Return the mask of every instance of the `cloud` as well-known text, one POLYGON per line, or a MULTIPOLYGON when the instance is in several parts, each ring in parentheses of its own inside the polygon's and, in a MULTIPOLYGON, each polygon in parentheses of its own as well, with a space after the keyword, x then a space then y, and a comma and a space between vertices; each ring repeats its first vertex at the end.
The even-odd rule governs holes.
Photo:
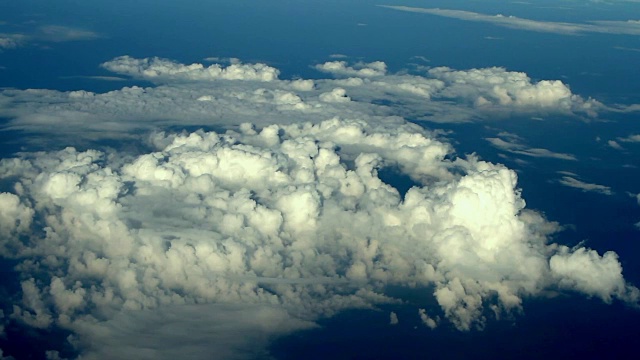
MULTIPOLYGON (((488 90, 487 81, 508 88, 500 79, 521 75, 491 68, 497 79, 443 69, 434 72, 439 78, 384 73, 313 80, 282 80, 275 69, 262 64, 184 65, 166 60, 120 57, 104 65, 117 73, 162 84, 149 88, 129 87, 102 94, 83 91, 5 90, 0 97, 1 115, 12 117, 9 128, 43 132, 65 146, 77 138, 85 139, 82 147, 21 154, 0 160, 0 180, 9 185, 0 196, 0 257, 17 262, 21 286, 8 305, 12 319, 26 326, 44 329, 56 327, 72 332, 71 343, 84 358, 161 358, 187 354, 202 357, 253 358, 264 355, 265 345, 274 337, 312 327, 317 321, 347 309, 366 309, 407 301, 386 293, 390 286, 433 290, 420 319, 430 328, 445 321, 462 331, 485 327, 487 307, 506 313, 521 311, 523 297, 534 297, 554 289, 635 303, 637 290, 623 279, 618 259, 611 252, 602 256, 587 248, 564 249, 553 243, 551 237, 560 227, 524 205, 514 172, 502 165, 481 161, 475 157, 455 158, 453 148, 434 133, 402 119, 403 106, 377 104, 370 99, 403 99, 421 112, 423 102, 446 113, 454 107, 435 99, 458 97, 466 112, 480 111, 467 104, 488 90), (411 179, 416 185, 403 194, 380 177, 379 172, 390 169, 411 179), (125 138, 137 146, 104 149, 98 145, 106 140, 125 138), (580 274, 570 271, 577 263, 584 264, 580 274), (585 281, 587 274, 602 281, 585 281), (453 85, 467 78, 466 86, 453 85), (70 135, 63 142, 56 134, 70 135), (184 130, 197 126, 208 130, 184 130)), ((512 152, 552 156, 541 150, 506 142, 512 152)), ((502 102, 487 95, 499 107, 517 109, 519 101, 502 102)), ((526 104, 527 111, 546 104, 540 101, 526 104)))
POLYGON ((582 248, 571 251, 566 246, 561 246, 558 254, 551 257, 550 262, 551 271, 555 274, 564 278, 559 282, 561 287, 576 289, 586 294, 600 298, 606 302, 610 302, 612 294, 619 294, 620 297, 633 299, 633 301, 637 301, 639 295, 638 290, 634 288, 630 292, 625 284, 622 275, 622 268, 618 260, 617 255, 613 252, 608 252, 601 256, 593 251, 582 248), (594 269, 607 270, 593 272, 594 269))
POLYGON ((577 159, 574 155, 563 153, 558 153, 542 148, 531 148, 521 143, 517 138, 504 140, 500 138, 486 138, 487 141, 493 146, 501 150, 515 154, 539 158, 551 158, 565 160, 576 161, 577 159))
POLYGON ((633 134, 635 135, 630 135, 626 137, 622 138, 618 138, 619 141, 629 143, 633 143, 640 142, 640 134, 633 134))
POLYGON ((65 26, 53 25, 47 25, 37 28, 29 33, 18 33, 4 34, 0 33, 0 49, 12 49, 36 42, 59 42, 82 41, 98 39, 104 36, 89 30, 65 26))
POLYGON ((597 192, 606 195, 612 195, 613 193, 610 187, 602 185, 597 184, 587 183, 569 176, 563 176, 558 182, 563 185, 574 188, 579 189, 585 192, 597 192))
POLYGON ((106 322, 98 323, 87 321, 79 321, 73 324, 73 329, 81 335, 77 340, 77 345, 85 349, 82 357, 88 359, 174 359, 178 358, 201 359, 252 359, 269 357, 264 349, 273 338, 298 330, 303 330, 316 327, 313 323, 292 319, 286 311, 279 307, 267 305, 224 304, 165 306, 161 311, 129 311, 120 313, 106 322))
POLYGON ((607 143, 607 145, 614 149, 619 150, 624 150, 624 148, 617 142, 613 140, 609 140, 607 143))
POLYGON ((84 41, 97 39, 103 36, 99 34, 88 30, 66 26, 52 25, 47 25, 39 28, 36 36, 35 37, 40 40, 55 42, 84 41))
POLYGON ((446 67, 437 67, 429 70, 429 74, 435 78, 444 81, 447 85, 439 96, 451 98, 465 98, 469 101, 473 101, 474 106, 479 109, 504 107, 508 109, 518 109, 522 110, 533 109, 540 111, 546 109, 569 113, 574 111, 588 113, 595 117, 594 112, 601 104, 591 99, 585 101, 579 96, 572 94, 568 86, 558 80, 543 80, 533 84, 531 80, 525 73, 517 72, 510 72, 502 68, 497 67, 481 69, 474 69, 467 71, 456 71, 446 67))
POLYGON ((422 8, 402 6, 378 5, 378 6, 395 10, 418 13, 422 13, 468 21, 490 23, 498 26, 521 30, 552 33, 566 35, 576 35, 584 33, 600 33, 630 35, 640 35, 640 20, 614 21, 592 21, 587 24, 563 22, 540 21, 499 14, 495 15, 488 15, 469 11, 432 8, 422 8))
POLYGON ((340 62, 325 63, 318 66, 331 72, 337 79, 315 79, 281 80, 277 69, 264 64, 249 64, 235 63, 225 66, 218 64, 182 64, 159 58, 137 59, 123 55, 101 65, 114 73, 152 82, 160 85, 146 88, 132 86, 105 93, 82 91, 65 92, 37 89, 20 90, 7 89, 0 92, 0 115, 10 119, 3 128, 47 134, 36 141, 53 141, 56 136, 66 137, 64 141, 77 141, 79 132, 87 139, 104 138, 130 138, 141 132, 176 124, 183 126, 223 126, 246 122, 262 126, 274 123, 296 123, 303 119, 318 122, 336 116, 355 117, 392 123, 397 116, 435 122, 459 122, 501 118, 516 114, 538 115, 557 114, 572 116, 596 116, 597 112, 606 108, 596 101, 573 94, 566 85, 558 81, 532 81, 526 74, 498 68, 455 70, 444 67, 433 68, 424 75, 392 74, 386 72, 384 63, 377 62, 352 67, 340 62), (220 86, 210 86, 214 81, 220 86))
POLYGON ((276 80, 279 74, 278 70, 263 64, 258 64, 244 65, 240 63, 233 63, 225 68, 217 64, 206 67, 200 64, 184 65, 167 60, 158 58, 142 59, 137 59, 126 56, 121 56, 103 64, 102 67, 112 72, 119 74, 126 75, 139 79, 162 82, 183 80, 192 81, 209 81, 217 79, 230 80, 254 80, 266 82, 276 80))
POLYGON ((435 329, 438 325, 436 320, 429 317, 427 314, 425 309, 419 309, 419 316, 423 324, 431 329, 435 329))
POLYGON ((6 34, 0 33, 0 49, 13 49, 21 46, 28 40, 27 36, 20 34, 6 34))
POLYGON ((317 65, 314 67, 318 70, 332 74, 342 76, 369 77, 384 76, 387 70, 385 63, 378 61, 370 63, 357 63, 352 67, 347 65, 347 61, 333 61, 317 65))
POLYGON ((390 312, 390 325, 397 325, 399 322, 397 314, 394 312, 390 312))

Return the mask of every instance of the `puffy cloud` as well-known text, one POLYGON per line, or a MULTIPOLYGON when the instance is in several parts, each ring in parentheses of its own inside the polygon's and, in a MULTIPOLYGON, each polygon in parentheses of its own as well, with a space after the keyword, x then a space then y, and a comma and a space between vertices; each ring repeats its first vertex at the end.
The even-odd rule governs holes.
POLYGON ((515 29, 540 32, 546 32, 567 35, 576 35, 584 33, 599 33, 633 35, 640 35, 640 21, 636 20, 618 21, 593 21, 588 24, 575 23, 532 20, 513 16, 506 16, 501 14, 493 15, 488 15, 469 11, 433 8, 422 8, 402 6, 377 5, 386 8, 402 11, 428 14, 445 17, 468 21, 490 23, 499 26, 515 29))
MULTIPOLYGON (((514 113, 529 113, 591 114, 602 107, 596 101, 583 99, 573 94, 561 83, 552 81, 533 83, 525 74, 509 72, 498 68, 458 71, 440 67, 424 76, 401 74, 383 74, 379 76, 308 80, 278 80, 278 70, 263 64, 249 64, 233 63, 227 66, 194 64, 186 65, 158 58, 136 59, 124 56, 102 64, 106 68, 117 73, 164 84, 160 86, 144 88, 135 86, 105 93, 81 91, 64 92, 34 89, 21 90, 7 89, 0 92, 0 116, 12 119, 2 126, 8 129, 47 133, 40 141, 60 141, 56 136, 64 137, 66 142, 100 138, 134 138, 138 133, 178 124, 185 127, 233 126, 247 121, 260 126, 308 121, 319 122, 335 116, 358 118, 369 121, 395 123, 394 117, 401 116, 437 122, 456 122, 498 117, 514 113), (221 82, 219 86, 211 86, 210 82, 221 82)), ((376 65, 367 69, 384 68, 376 65)))
POLYGON ((420 319, 423 324, 431 329, 435 329, 437 326, 437 321, 434 319, 430 318, 427 314, 425 309, 419 309, 419 311, 418 311, 420 319))
POLYGON ((613 252, 606 252, 602 257, 594 251, 581 248, 571 251, 566 246, 561 246, 559 252, 550 258, 550 268, 553 274, 562 278, 559 283, 560 286, 576 290, 592 296, 597 296, 606 302, 610 302, 614 293, 617 297, 637 302, 640 295, 637 288, 629 287, 625 282, 622 276, 622 268, 618 260, 617 254, 613 252))
POLYGON ((563 176, 558 182, 563 185, 579 189, 585 192, 597 192, 606 195, 612 195, 613 193, 610 187, 602 185, 597 184, 587 183, 569 176, 563 176))
POLYGON ((385 76, 387 68, 385 63, 379 61, 368 63, 357 63, 352 67, 347 65, 347 61, 334 61, 316 65, 315 68, 320 71, 340 76, 369 77, 385 76))
MULTIPOLYGON (((517 189, 515 173, 499 165, 471 159, 444 160, 450 149, 413 124, 391 128, 353 120, 333 119, 316 124, 274 125, 260 129, 247 125, 226 133, 200 132, 173 135, 155 134, 150 141, 158 150, 133 157, 70 149, 0 162, 0 174, 17 179, 20 196, 8 194, 4 214, 20 214, 27 219, 38 213, 39 222, 25 222, 32 230, 27 245, 17 236, 8 236, 6 246, 18 250, 3 255, 23 262, 19 269, 26 275, 38 268, 43 276, 22 281, 23 300, 14 306, 13 317, 35 327, 61 326, 76 332, 78 346, 90 357, 153 357, 170 352, 161 328, 150 335, 146 353, 126 338, 156 324, 186 322, 169 328, 180 333, 196 312, 213 323, 227 323, 236 310, 215 304, 235 303, 250 319, 236 324, 240 329, 259 328, 255 336, 262 339, 312 325, 311 321, 347 308, 365 308, 396 301, 384 294, 384 285, 435 286, 434 295, 443 316, 461 330, 484 326, 483 308, 490 303, 506 312, 521 308, 522 296, 534 296, 553 284, 610 300, 615 297, 631 301, 616 257, 611 252, 601 258, 590 249, 562 250, 550 258, 553 247, 546 243, 555 226, 525 207, 517 189), (404 196, 377 176, 378 169, 388 166, 399 169, 419 183, 404 196), (113 340, 125 344, 122 354, 111 346, 113 340), (583 276, 570 270, 582 263, 583 276), (126 330, 116 337, 114 329, 126 330)), ((220 353, 231 353, 247 344, 231 342, 220 353)), ((421 312, 425 325, 435 327, 437 321, 421 312)), ((222 333, 225 328, 212 328, 201 337, 222 333)))
MULTIPOLYGON (((107 93, 5 90, 0 98, 2 115, 12 117, 9 128, 84 135, 83 139, 140 138, 145 133, 145 144, 132 149, 80 150, 71 147, 56 151, 18 154, 16 158, 0 160, 0 178, 14 186, 0 195, 1 256, 15 260, 22 280, 17 303, 12 303, 12 318, 35 328, 61 327, 73 332, 72 342, 86 358, 171 357, 178 353, 210 358, 210 350, 222 356, 257 357, 271 337, 312 326, 316 320, 350 308, 373 308, 380 304, 403 302, 385 293, 388 286, 431 288, 437 305, 419 313, 427 327, 446 320, 462 331, 484 327, 486 307, 506 312, 520 310, 523 296, 536 296, 548 289, 567 289, 610 300, 616 298, 632 302, 634 288, 623 280, 616 256, 601 256, 586 248, 566 249, 550 243, 550 236, 559 226, 525 207, 514 172, 503 166, 481 161, 474 157, 452 159, 453 149, 431 132, 403 120, 401 107, 374 104, 373 98, 401 99, 418 111, 424 103, 447 114, 449 103, 433 99, 456 97, 470 102, 494 88, 482 84, 494 81, 491 76, 461 88, 453 83, 468 76, 440 68, 436 78, 385 74, 342 79, 278 80, 277 70, 261 65, 202 66, 177 64, 166 60, 121 57, 105 64, 120 73, 167 84, 148 88, 131 87, 107 93), (416 184, 403 195, 378 175, 387 168, 410 178, 416 184), (569 269, 580 261, 595 279, 616 279, 613 287, 605 281, 587 282, 569 269), (152 132, 174 127, 206 126, 217 131, 152 132), (187 338, 195 329, 204 329, 191 343, 187 338), (245 341, 232 334, 247 334, 245 341)), ((510 151, 534 154, 545 152, 511 143, 510 151)), ((517 94, 512 101, 493 105, 516 109, 517 94)), ((489 70, 499 78, 521 75, 489 70)), ((545 108, 541 101, 528 106, 545 108)), ((476 114, 473 103, 466 110, 476 114)))
POLYGON ((525 109, 551 109, 555 111, 564 111, 568 113, 575 111, 589 113, 599 106, 597 102, 590 99, 585 101, 578 96, 572 94, 569 88, 559 80, 543 80, 533 84, 531 80, 525 73, 517 72, 510 72, 502 68, 497 67, 481 69, 474 69, 467 71, 456 71, 446 67, 437 67, 429 70, 429 75, 437 79, 444 81, 447 85, 440 95, 444 97, 455 98, 463 98, 474 103, 477 108, 500 106, 509 106, 525 109))
POLYGON ((127 75, 136 78, 159 82, 186 80, 191 81, 209 81, 218 79, 229 80, 239 80, 270 81, 277 80, 279 73, 278 69, 262 64, 249 64, 233 63, 226 67, 222 67, 218 64, 213 64, 207 67, 200 64, 183 65, 165 59, 155 58, 136 59, 128 56, 122 56, 104 63, 100 66, 110 71, 118 74, 127 75))
POLYGON ((390 312, 390 325, 396 325, 400 322, 399 321, 397 314, 394 312, 390 312))
POLYGON ((348 102, 352 100, 346 95, 346 93, 345 89, 341 88, 336 88, 329 92, 328 92, 320 94, 319 98, 321 101, 328 102, 348 102))

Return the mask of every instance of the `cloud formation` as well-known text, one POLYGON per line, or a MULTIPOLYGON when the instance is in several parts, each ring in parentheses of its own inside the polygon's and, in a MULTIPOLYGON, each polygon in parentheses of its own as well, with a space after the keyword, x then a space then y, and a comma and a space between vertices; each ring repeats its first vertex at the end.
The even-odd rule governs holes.
MULTIPOLYGON (((621 265, 614 253, 599 254, 584 247, 570 249, 553 244, 551 237, 560 227, 524 205, 514 171, 473 157, 455 158, 451 146, 426 129, 403 120, 398 107, 374 104, 370 99, 386 95, 439 107, 435 98, 459 98, 469 112, 480 95, 502 109, 574 109, 561 104, 579 101, 566 91, 538 92, 540 87, 562 88, 558 85, 508 81, 523 76, 500 69, 458 71, 438 67, 430 77, 388 74, 382 65, 359 65, 352 70, 375 69, 378 74, 341 74, 347 65, 328 66, 338 79, 280 80, 276 69, 261 64, 184 65, 166 60, 120 57, 103 65, 117 73, 163 84, 150 88, 130 87, 103 94, 82 91, 4 90, 0 99, 0 112, 13 118, 9 128, 89 135, 88 139, 145 138, 145 147, 105 150, 92 146, 21 154, 0 161, 1 184, 12 184, 0 194, 0 256, 17 262, 22 285, 7 316, 27 326, 44 329, 57 327, 72 331, 71 342, 85 358, 174 358, 177 353, 189 358, 210 358, 212 352, 227 358, 252 358, 263 355, 264 346, 274 337, 315 326, 315 321, 346 309, 367 308, 404 301, 385 293, 388 285, 431 290, 436 305, 418 312, 424 324, 433 328, 445 323, 463 331, 484 327, 487 307, 506 313, 521 310, 523 298, 558 289, 612 301, 638 302, 638 290, 623 279, 621 265), (385 169, 410 178, 416 184, 404 194, 380 178, 385 169), (217 129, 175 132, 166 129, 208 125, 217 129), (526 88, 540 101, 522 102, 517 94, 526 88)), ((535 154, 537 150, 511 144, 511 151, 535 154)))
POLYGON ((557 182, 563 185, 574 188, 579 189, 585 192, 597 192, 606 195, 612 195, 613 193, 610 187, 602 185, 590 183, 587 183, 569 176, 564 176, 557 182))
POLYGON ((552 33, 566 35, 576 35, 584 33, 599 33, 629 35, 640 35, 640 20, 612 21, 593 21, 587 24, 563 22, 542 21, 526 19, 513 16, 506 16, 501 14, 493 15, 488 15, 469 11, 434 8, 423 8, 402 6, 378 5, 378 6, 390 9, 408 12, 422 13, 451 18, 468 21, 490 23, 498 26, 521 30, 552 33))
POLYGON ((12 49, 26 45, 35 42, 60 42, 79 41, 94 40, 102 37, 102 35, 88 30, 72 27, 56 25, 48 25, 44 26, 40 26, 30 33, 0 33, 0 49, 12 49))
POLYGON ((503 151, 519 155, 538 158, 551 158, 565 160, 575 161, 577 160, 575 156, 571 154, 554 152, 543 148, 534 148, 526 146, 519 137, 507 136, 502 135, 505 139, 498 137, 485 139, 493 146, 503 151))
POLYGON ((378 62, 349 66, 342 62, 330 62, 317 66, 337 78, 331 79, 315 79, 281 80, 277 69, 264 64, 244 64, 236 61, 228 65, 182 64, 159 58, 136 59, 128 56, 123 56, 104 63, 102 67, 120 75, 153 82, 159 86, 145 88, 133 86, 105 93, 82 91, 62 92, 51 90, 31 89, 25 90, 7 89, 0 92, 0 116, 12 119, 4 125, 5 129, 46 133, 48 141, 57 136, 76 139, 80 132, 84 138, 127 138, 141 132, 178 124, 182 126, 226 126, 246 122, 262 126, 274 123, 296 123, 302 119, 317 122, 338 116, 393 122, 396 116, 435 122, 460 122, 499 118, 515 114, 557 114, 573 116, 596 116, 598 111, 607 109, 599 102, 573 94, 565 84, 556 80, 532 81, 526 74, 498 68, 459 70, 442 67, 430 69, 425 75, 389 74, 384 63, 378 62))

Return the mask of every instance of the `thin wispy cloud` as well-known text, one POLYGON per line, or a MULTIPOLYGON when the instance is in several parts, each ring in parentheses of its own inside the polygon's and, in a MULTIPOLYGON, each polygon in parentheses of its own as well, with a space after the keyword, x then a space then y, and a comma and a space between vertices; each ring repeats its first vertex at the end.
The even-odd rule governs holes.
POLYGON ((402 6, 384 5, 377 5, 386 8, 401 11, 427 14, 467 21, 489 23, 498 26, 521 30, 552 33, 567 35, 577 35, 587 33, 599 33, 633 35, 640 35, 640 20, 612 21, 592 21, 587 23, 556 22, 535 20, 500 14, 490 15, 468 11, 436 8, 423 8, 402 6))
POLYGON ((612 195, 613 193, 610 187, 598 184, 588 183, 570 176, 564 176, 557 181, 562 185, 573 188, 578 189, 584 192, 593 192, 600 193, 606 195, 612 195))
POLYGON ((542 148, 536 148, 530 147, 522 143, 517 139, 504 139, 497 137, 495 138, 487 138, 485 139, 493 146, 503 151, 519 155, 522 155, 530 157, 543 158, 551 158, 565 160, 575 161, 577 160, 575 156, 571 154, 554 152, 550 150, 542 148))
POLYGON ((78 41, 85 41, 98 39, 104 37, 104 35, 88 30, 74 27, 55 25, 46 25, 35 28, 33 31, 24 33, 0 33, 0 49, 12 49, 34 43, 52 43, 78 41))

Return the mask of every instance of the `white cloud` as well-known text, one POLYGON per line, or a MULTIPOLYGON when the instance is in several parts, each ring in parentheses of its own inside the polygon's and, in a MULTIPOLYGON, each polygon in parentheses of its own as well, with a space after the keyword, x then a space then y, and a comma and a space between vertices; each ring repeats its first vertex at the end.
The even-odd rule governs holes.
POLYGON ((553 274, 563 278, 559 283, 560 286, 578 290, 586 294, 598 297, 606 302, 610 302, 614 294, 622 298, 626 298, 634 302, 638 300, 640 294, 636 288, 630 288, 626 285, 622 276, 622 268, 618 260, 617 254, 613 252, 608 252, 601 256, 593 251, 582 248, 572 251, 561 245, 559 253, 551 257, 550 262, 550 267, 553 274))
POLYGON ((142 59, 137 59, 127 56, 121 56, 103 64, 102 67, 112 72, 141 79, 160 82, 186 80, 193 81, 209 81, 218 79, 229 80, 245 80, 268 81, 277 80, 279 73, 277 69, 268 66, 264 64, 253 64, 247 65, 239 63, 233 63, 225 68, 215 63, 205 68, 202 64, 183 65, 167 60, 158 58, 142 59))
POLYGON ((81 41, 92 40, 104 37, 92 31, 73 27, 54 25, 47 25, 38 27, 29 33, 0 33, 0 49, 12 49, 26 45, 35 42, 58 42, 81 41))
MULTIPOLYGON (((558 81, 532 82, 524 73, 510 72, 500 68, 476 69, 461 71, 442 67, 433 69, 425 76, 383 73, 383 63, 353 70, 357 73, 366 70, 379 75, 332 79, 278 80, 278 69, 262 64, 248 64, 234 63, 229 66, 192 64, 186 65, 158 58, 138 59, 124 56, 102 64, 107 70, 164 85, 145 88, 135 86, 100 94, 85 91, 63 92, 33 89, 25 90, 7 89, 0 92, 0 116, 10 118, 3 128, 45 133, 46 137, 36 141, 54 141, 55 136, 64 136, 66 141, 79 139, 78 132, 86 139, 103 138, 131 138, 137 133, 176 124, 183 126, 223 126, 247 122, 262 126, 274 123, 296 123, 302 119, 317 122, 336 116, 351 117, 393 123, 392 117, 399 116, 436 122, 456 122, 499 118, 515 114, 531 114, 596 115, 597 110, 606 110, 601 104, 591 99, 585 100, 569 91, 568 87, 558 81), (343 89, 348 98, 337 93, 343 89), (219 86, 211 86, 210 82, 219 82, 219 86)), ((340 64, 339 69, 353 69, 340 64)))
POLYGON ((597 184, 587 183, 569 176, 563 176, 558 182, 563 185, 579 189, 585 192, 597 192, 606 195, 612 195, 613 193, 610 187, 602 185, 597 184))
POLYGON ((438 325, 436 320, 428 316, 425 309, 419 309, 418 313, 422 323, 431 329, 435 329, 438 325))
POLYGON ((618 138, 618 140, 622 142, 633 143, 640 142, 640 134, 634 134, 623 138, 618 138))
POLYGON ((606 143, 612 148, 618 150, 624 150, 624 148, 617 142, 613 140, 610 140, 606 143))
POLYGON ((352 67, 347 65, 347 61, 334 61, 316 65, 315 69, 339 76, 371 77, 384 76, 387 70, 385 63, 378 61, 370 63, 357 63, 352 67))
POLYGON ((539 158, 553 158, 563 160, 568 160, 573 161, 577 160, 574 155, 554 152, 543 148, 532 148, 523 144, 516 138, 512 138, 509 140, 504 140, 500 138, 486 138, 487 141, 493 146, 503 151, 506 151, 515 154, 539 158))
POLYGON ((397 314, 394 312, 390 312, 390 325, 396 325, 400 322, 399 321, 397 314))
POLYGON ((532 20, 513 16, 506 16, 501 14, 493 15, 488 15, 469 11, 433 8, 422 8, 402 6, 378 5, 381 7, 402 11, 428 14, 468 21, 489 23, 499 26, 522 30, 553 33, 567 35, 576 35, 584 33, 599 33, 633 35, 640 35, 640 21, 636 20, 616 21, 593 21, 587 24, 563 22, 559 22, 532 20))
POLYGON ((348 102, 352 100, 346 95, 346 93, 345 89, 341 88, 336 88, 329 92, 323 93, 319 95, 319 99, 324 102, 348 102))
POLYGON ((444 81, 447 85, 439 95, 444 97, 455 98, 464 98, 473 102, 476 108, 505 107, 509 108, 542 110, 547 109, 569 113, 576 111, 595 115, 594 111, 600 107, 599 103, 591 99, 585 101, 577 95, 572 94, 568 86, 558 80, 543 80, 535 83, 524 73, 507 71, 503 68, 496 68, 474 69, 467 71, 456 71, 446 67, 437 67, 429 70, 429 74, 435 78, 444 81))
MULTIPOLYGON (((121 57, 105 64, 116 72, 165 84, 148 88, 131 87, 103 94, 81 91, 5 90, 0 97, 1 115, 13 118, 8 127, 77 136, 90 140, 145 136, 147 144, 134 150, 64 150, 22 154, 0 161, 0 179, 15 186, 0 196, 0 255, 20 262, 21 293, 10 317, 36 328, 58 326, 74 332, 73 343, 86 358, 154 358, 206 351, 255 357, 272 337, 312 326, 315 321, 349 308, 373 308, 381 304, 403 302, 386 294, 387 286, 432 288, 436 305, 420 313, 425 325, 432 327, 446 320, 462 331, 484 326, 487 306, 509 313, 521 309, 523 299, 559 287, 608 300, 615 298, 633 302, 634 288, 625 282, 613 254, 602 257, 585 248, 567 250, 550 243, 550 235, 560 227, 534 211, 526 209, 513 170, 473 158, 448 160, 454 150, 432 133, 399 117, 407 106, 375 105, 370 99, 404 100, 412 111, 422 111, 421 103, 448 114, 455 107, 432 99, 457 97, 471 103, 491 89, 486 83, 512 88, 504 79, 521 75, 491 68, 498 80, 481 71, 457 72, 441 68, 435 73, 442 79, 382 73, 374 77, 290 81, 278 79, 276 69, 259 64, 219 66, 183 65, 164 60, 121 57), (379 178, 379 169, 394 168, 417 183, 404 196, 379 178), (615 286, 599 281, 590 282, 566 269, 585 261, 584 272, 593 272, 593 278, 616 280, 615 286), (153 132, 173 126, 216 126, 216 131, 153 132), (192 342, 183 340, 192 329, 203 329, 192 342)), ((518 94, 509 102, 488 96, 496 107, 518 109, 518 94)), ((553 154, 509 142, 508 150, 531 154, 553 154)), ((525 105, 547 111, 545 101, 525 105)), ((464 112, 477 114, 472 104, 464 112)))

